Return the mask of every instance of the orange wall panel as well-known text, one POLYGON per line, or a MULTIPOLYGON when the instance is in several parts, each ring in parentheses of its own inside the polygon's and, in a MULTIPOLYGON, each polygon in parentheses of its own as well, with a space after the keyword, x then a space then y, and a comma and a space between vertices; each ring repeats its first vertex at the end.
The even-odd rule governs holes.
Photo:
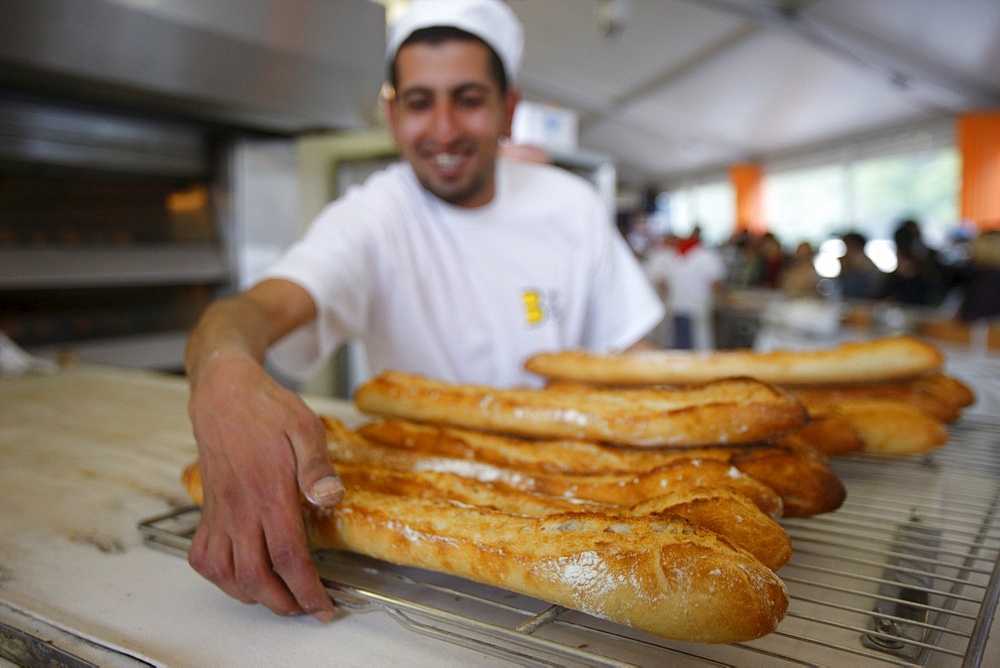
POLYGON ((763 169, 759 164, 753 163, 733 164, 729 170, 731 182, 733 186, 736 200, 736 226, 738 230, 746 230, 755 234, 763 234, 767 228, 763 216, 762 190, 763 184, 763 169))
POLYGON ((980 230, 1000 229, 1000 112, 968 113, 959 117, 957 123, 957 145, 961 159, 960 217, 964 220, 973 222, 980 230))

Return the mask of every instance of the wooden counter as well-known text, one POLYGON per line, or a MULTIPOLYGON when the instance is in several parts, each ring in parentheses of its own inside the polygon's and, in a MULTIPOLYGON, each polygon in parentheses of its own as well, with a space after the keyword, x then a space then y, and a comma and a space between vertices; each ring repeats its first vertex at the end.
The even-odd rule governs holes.
MULTIPOLYGON (((196 574, 183 559, 145 546, 136 527, 140 521, 188 503, 179 479, 182 467, 194 459, 196 450, 186 412, 187 384, 181 377, 110 367, 82 365, 49 376, 0 377, 0 617, 0 628, 17 629, 96 664, 204 666, 242 665, 396 665, 403 656, 407 665, 469 665, 485 663, 483 655, 407 631, 385 614, 348 614, 326 626, 308 618, 280 618, 260 606, 247 606, 231 599, 196 574)), ((333 400, 309 399, 314 409, 351 421, 357 417, 350 406, 333 400)))

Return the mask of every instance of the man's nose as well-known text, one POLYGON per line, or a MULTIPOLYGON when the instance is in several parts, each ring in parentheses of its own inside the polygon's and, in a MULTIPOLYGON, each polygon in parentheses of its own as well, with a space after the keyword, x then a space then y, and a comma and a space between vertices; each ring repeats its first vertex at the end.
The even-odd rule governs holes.
POLYGON ((432 130, 434 138, 438 141, 443 143, 452 140, 458 133, 458 120, 455 108, 453 104, 445 102, 435 106, 432 122, 432 130))

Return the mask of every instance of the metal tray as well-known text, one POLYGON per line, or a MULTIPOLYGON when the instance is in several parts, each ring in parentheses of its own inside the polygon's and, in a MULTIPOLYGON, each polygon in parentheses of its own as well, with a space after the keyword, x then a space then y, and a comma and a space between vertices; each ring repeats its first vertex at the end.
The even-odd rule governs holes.
MULTIPOLYGON (((775 633, 749 643, 714 645, 670 641, 517 594, 430 571, 401 567, 349 553, 317 550, 315 556, 323 581, 334 600, 345 610, 386 613, 408 629, 524 665, 628 666, 637 665, 707 666, 726 665, 978 666, 982 663, 1000 592, 1000 421, 964 419, 950 426, 951 440, 947 446, 924 456, 889 460, 857 455, 835 458, 830 464, 848 488, 848 498, 840 509, 827 515, 782 521, 793 540, 793 558, 779 573, 790 591, 789 612, 775 633)), ((189 507, 141 522, 139 528, 148 546, 186 555, 200 512, 189 507)))

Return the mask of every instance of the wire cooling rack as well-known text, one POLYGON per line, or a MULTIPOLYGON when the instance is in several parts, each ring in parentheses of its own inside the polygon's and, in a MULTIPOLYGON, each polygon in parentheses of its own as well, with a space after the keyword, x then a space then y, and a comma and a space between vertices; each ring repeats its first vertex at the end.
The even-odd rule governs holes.
MULTIPOLYGON (((782 521, 793 541, 793 558, 779 573, 790 591, 789 612, 775 633, 748 643, 713 645, 670 641, 531 598, 443 574, 394 565, 346 552, 316 551, 315 558, 325 586, 339 606, 356 614, 387 614, 407 629, 523 665, 626 666, 660 665, 685 666, 748 665, 977 666, 983 663, 1000 592, 1000 421, 964 419, 950 426, 950 444, 924 456, 888 460, 859 455, 835 458, 830 465, 848 487, 847 501, 835 513, 782 521)), ((141 522, 138 528, 148 546, 185 556, 200 515, 192 506, 141 522)))

